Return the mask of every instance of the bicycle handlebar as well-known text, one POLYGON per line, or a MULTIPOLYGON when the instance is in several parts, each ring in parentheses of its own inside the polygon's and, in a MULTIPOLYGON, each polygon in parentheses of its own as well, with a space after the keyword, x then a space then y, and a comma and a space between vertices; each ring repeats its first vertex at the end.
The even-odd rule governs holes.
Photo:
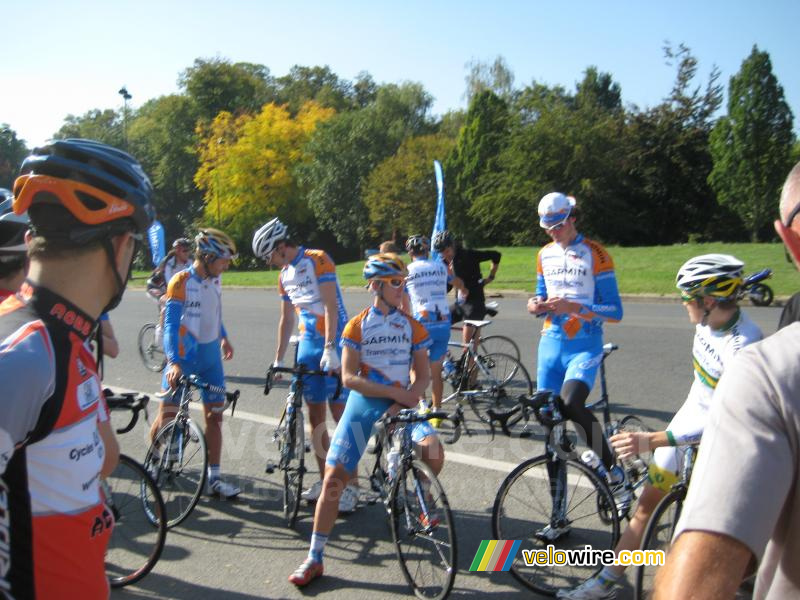
POLYGON ((236 405, 241 391, 237 389, 232 392, 226 391, 224 387, 213 385, 202 380, 194 374, 188 375, 183 374, 180 377, 176 388, 157 393, 156 396, 162 398, 173 395, 182 386, 192 387, 205 390, 212 393, 224 395, 225 401, 221 407, 216 407, 209 409, 214 413, 219 414, 225 411, 228 407, 232 407, 230 416, 234 415, 236 405))
POLYGON ((149 401, 149 396, 133 392, 127 392, 116 395, 110 388, 104 388, 103 393, 108 407, 110 411, 121 410, 130 410, 132 414, 131 418, 127 425, 121 428, 116 429, 116 433, 121 434, 127 433, 133 429, 138 421, 139 412, 143 410, 145 414, 145 419, 149 420, 147 405, 149 401))
POLYGON ((313 376, 330 377, 336 379, 337 387, 333 397, 333 401, 339 398, 342 388, 341 376, 337 373, 332 373, 319 370, 313 370, 309 369, 302 363, 295 367, 278 367, 273 365, 268 368, 266 375, 264 391, 264 395, 268 395, 273 387, 273 381, 275 373, 284 373, 291 374, 295 376, 313 376))
POLYGON ((383 421, 385 425, 388 425, 396 423, 413 423, 427 421, 434 419, 445 419, 449 418, 449 414, 445 411, 431 411, 423 413, 419 413, 416 409, 402 409, 397 415, 384 417, 383 421))

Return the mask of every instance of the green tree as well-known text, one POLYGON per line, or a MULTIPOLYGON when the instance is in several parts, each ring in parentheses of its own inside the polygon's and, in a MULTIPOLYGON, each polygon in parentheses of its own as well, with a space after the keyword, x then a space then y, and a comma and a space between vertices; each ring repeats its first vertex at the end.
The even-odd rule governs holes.
POLYGON ((180 87, 196 105, 198 118, 210 123, 222 110, 237 115, 243 113, 256 113, 261 109, 262 105, 275 99, 276 91, 275 83, 267 66, 244 62, 233 63, 229 60, 217 57, 212 59, 196 58, 193 65, 180 74, 178 82, 180 87))
POLYGON ((711 134, 710 143, 713 165, 709 180, 721 204, 731 208, 742 220, 752 242, 772 238, 771 223, 774 218, 774 202, 779 193, 786 173, 791 166, 792 149, 795 141, 793 130, 793 116, 784 98, 784 90, 773 73, 769 54, 754 46, 749 56, 744 60, 738 73, 730 78, 728 94, 728 115, 719 119, 711 134))
POLYGON ((276 102, 280 104, 287 104, 290 112, 295 115, 305 103, 312 100, 322 106, 333 108, 338 112, 351 108, 353 104, 353 91, 351 85, 345 80, 340 79, 328 66, 320 66, 310 67, 294 65, 286 76, 277 78, 276 82, 278 89, 276 102))
POLYGON ((465 76, 466 88, 464 96, 470 105, 474 98, 483 92, 490 91, 507 101, 512 98, 513 91, 514 75, 503 56, 497 56, 491 64, 485 62, 472 60, 466 64, 469 73, 465 76))
POLYGON ((405 139, 396 154, 380 163, 369 175, 364 187, 364 202, 368 206, 372 239, 400 239, 399 233, 411 234, 418 232, 429 234, 433 226, 436 204, 436 186, 433 165, 434 160, 440 160, 449 153, 454 143, 452 139, 440 134, 433 134, 405 139))
POLYGON ((79 116, 69 114, 64 120, 64 124, 54 135, 54 139, 77 138, 82 138, 94 140, 105 143, 118 148, 124 148, 125 146, 122 115, 111 109, 92 109, 79 116))
POLYGON ((197 115, 194 103, 187 96, 175 94, 156 98, 148 101, 140 107, 129 126, 129 141, 131 153, 139 160, 154 185, 156 205, 159 219, 165 227, 168 239, 187 235, 194 223, 203 212, 202 194, 195 185, 193 179, 198 166, 196 153, 197 137, 195 130, 197 115))
POLYGON ((650 243, 663 244, 687 241, 691 237, 715 237, 719 233, 735 233, 736 223, 728 223, 728 215, 720 210, 707 180, 712 167, 708 141, 713 124, 712 118, 722 102, 722 87, 718 84, 719 70, 713 68, 704 87, 695 84, 698 62, 687 47, 680 45, 676 50, 668 46, 664 50, 669 64, 676 65, 676 78, 670 95, 660 104, 648 110, 633 112, 619 144, 620 152, 624 155, 623 174, 628 208, 623 217, 633 226, 619 242, 633 244, 650 243), (725 227, 720 226, 721 221, 727 222, 725 227))
POLYGON ((509 127, 509 113, 508 104, 493 92, 486 89, 476 95, 469 107, 464 124, 460 131, 455 147, 443 164, 443 168, 447 185, 447 204, 448 226, 469 242, 478 242, 481 236, 470 217, 470 210, 477 197, 483 193, 482 180, 486 175, 497 171, 499 155, 507 142, 509 127))
POLYGON ((24 141, 18 138, 16 132, 7 124, 0 124, 0 187, 11 190, 15 179, 19 170, 21 163, 28 154, 28 150, 24 141))
POLYGON ((363 186, 371 171, 383 160, 394 154, 407 137, 431 132, 433 125, 427 116, 432 100, 419 83, 407 83, 400 85, 384 85, 379 88, 374 101, 361 110, 340 113, 319 126, 313 135, 306 150, 313 159, 299 167, 300 176, 308 191, 308 202, 320 224, 334 234, 342 245, 350 249, 362 248, 369 238, 369 214, 363 198, 363 186))

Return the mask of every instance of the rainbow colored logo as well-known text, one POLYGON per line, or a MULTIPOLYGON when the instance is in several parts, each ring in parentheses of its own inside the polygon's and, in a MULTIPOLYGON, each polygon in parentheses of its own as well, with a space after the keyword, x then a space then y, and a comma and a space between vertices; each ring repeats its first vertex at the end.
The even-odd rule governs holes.
POLYGON ((507 572, 510 568, 522 542, 518 540, 483 540, 477 552, 469 570, 472 571, 502 571, 507 572))

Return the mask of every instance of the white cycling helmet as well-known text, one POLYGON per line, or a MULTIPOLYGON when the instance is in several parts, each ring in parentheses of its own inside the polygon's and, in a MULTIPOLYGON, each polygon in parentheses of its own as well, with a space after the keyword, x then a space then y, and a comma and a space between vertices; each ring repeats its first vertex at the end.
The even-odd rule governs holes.
POLYGON ((268 260, 277 243, 282 240, 288 238, 288 228, 276 217, 268 222, 257 230, 254 235, 252 243, 253 252, 255 256, 264 260, 268 260))
POLYGON ((744 263, 732 255, 720 254, 706 254, 689 259, 679 270, 676 279, 676 287, 686 295, 695 297, 710 296, 723 299, 733 296, 741 285, 744 263))
POLYGON ((540 217, 539 225, 545 229, 550 229, 562 223, 568 219, 574 208, 576 203, 575 198, 559 192, 553 192, 544 196, 540 201, 538 207, 538 213, 540 217))

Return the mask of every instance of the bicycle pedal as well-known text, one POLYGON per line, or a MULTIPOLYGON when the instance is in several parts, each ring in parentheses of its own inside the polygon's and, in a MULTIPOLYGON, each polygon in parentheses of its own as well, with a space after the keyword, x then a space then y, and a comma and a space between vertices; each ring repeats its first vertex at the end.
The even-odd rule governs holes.
POLYGON ((305 453, 310 453, 311 449, 311 445, 310 441, 306 441, 308 440, 304 441, 304 449, 305 453))
POLYGON ((273 474, 275 471, 275 466, 273 462, 269 461, 266 466, 265 471, 268 474, 273 474))

